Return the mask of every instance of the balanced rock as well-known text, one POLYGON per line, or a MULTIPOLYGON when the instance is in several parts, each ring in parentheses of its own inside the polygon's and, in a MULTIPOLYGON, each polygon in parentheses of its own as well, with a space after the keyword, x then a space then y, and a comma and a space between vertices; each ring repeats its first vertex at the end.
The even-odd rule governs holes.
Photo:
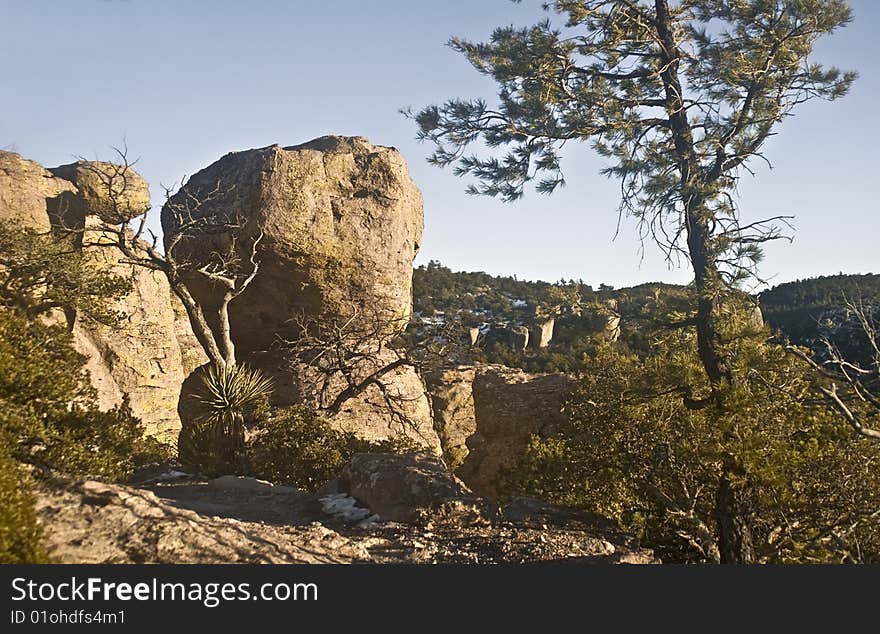
MULTIPOLYGON (((263 234, 258 255, 261 270, 244 295, 230 306, 230 319, 237 349, 245 353, 267 350, 281 337, 294 338, 299 334, 299 318, 334 318, 353 308, 381 308, 391 318, 405 322, 411 311, 412 265, 423 231, 422 196, 410 178, 403 157, 393 148, 374 146, 362 137, 323 137, 306 144, 283 148, 278 145, 231 153, 193 175, 182 189, 163 207, 162 222, 166 243, 181 230, 176 208, 185 207, 188 196, 202 201, 192 216, 231 220, 242 227, 222 236, 197 235, 181 241, 180 250, 195 262, 208 262, 218 247, 228 249, 232 239, 245 258, 254 237, 263 234)), ((217 301, 216 290, 191 280, 191 291, 207 305, 217 301)))
MULTIPOLYGON (((309 389, 311 369, 282 363, 284 342, 297 341, 305 328, 344 323, 352 316, 382 320, 390 331, 403 329, 411 313, 412 265, 423 230, 422 196, 409 176, 404 158, 394 148, 375 146, 362 137, 324 137, 292 147, 272 146, 228 154, 194 175, 162 209, 162 222, 166 242, 178 238, 179 256, 198 262, 209 262, 216 252, 235 252, 243 262, 250 258, 254 242, 260 238, 256 256, 260 268, 247 290, 229 305, 230 332, 240 360, 271 373, 275 380, 277 406, 307 401, 314 406, 325 406, 327 393, 340 393, 341 376, 331 378, 320 396, 309 389), (216 225, 226 223, 231 227, 228 231, 181 234, 182 217, 216 225)), ((407 409, 404 433, 439 452, 439 442, 433 430, 427 396, 415 369, 404 365, 382 376, 384 390, 374 384, 347 402, 331 420, 334 425, 374 440, 392 437, 399 426, 384 397, 391 393, 407 409)), ((211 313, 222 295, 200 276, 186 278, 191 292, 211 313)), ((349 369, 356 375, 364 375, 388 354, 380 348, 367 355, 369 359, 349 369)))
POLYGON ((76 187, 77 195, 74 199, 74 207, 68 211, 83 218, 87 216, 95 216, 105 223, 120 224, 142 215, 150 209, 150 195, 148 183, 130 167, 99 161, 81 161, 49 169, 53 174, 70 182, 76 187))

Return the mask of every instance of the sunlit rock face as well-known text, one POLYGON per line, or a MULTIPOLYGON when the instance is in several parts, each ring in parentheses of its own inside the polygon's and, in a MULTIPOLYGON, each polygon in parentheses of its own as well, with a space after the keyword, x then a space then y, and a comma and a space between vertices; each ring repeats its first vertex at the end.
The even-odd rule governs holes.
MULTIPOLYGON (((132 291, 111 307, 125 316, 120 326, 112 328, 91 322, 70 310, 66 318, 73 334, 75 348, 86 357, 86 365, 102 409, 117 407, 127 397, 132 411, 144 424, 148 434, 172 443, 181 427, 176 408, 181 384, 188 371, 205 360, 186 319, 179 319, 180 307, 163 274, 120 262, 122 255, 116 248, 90 248, 94 265, 131 279, 132 291)), ((147 183, 131 169, 126 172, 127 186, 113 205, 102 191, 100 174, 111 174, 120 168, 107 163, 81 162, 49 170, 14 153, 0 151, 0 220, 40 231, 50 231, 61 223, 70 228, 86 229, 99 218, 115 220, 112 209, 146 210, 150 205, 147 183)))
MULTIPOLYGON (((387 321, 390 328, 403 328, 411 313, 412 265, 423 231, 422 196, 410 177, 403 157, 393 148, 372 145, 365 138, 328 136, 298 146, 282 147, 278 145, 227 154, 191 177, 187 184, 163 206, 162 221, 166 244, 181 232, 183 208, 187 217, 227 220, 236 227, 220 234, 185 236, 179 241, 179 254, 194 261, 207 261, 213 252, 236 252, 240 259, 250 258, 253 243, 260 236, 256 257, 260 269, 248 289, 229 306, 232 339, 240 360, 268 371, 276 381, 276 405, 286 405, 303 401, 325 406, 321 396, 308 391, 309 369, 283 366, 278 346, 299 336, 303 323, 326 324, 343 321, 353 315, 370 316, 387 321), (198 206, 187 208, 187 200, 199 200, 198 206)), ((439 445, 423 384, 413 368, 406 365, 383 377, 387 389, 398 395, 410 425, 394 420, 380 390, 374 385, 347 403, 332 421, 335 426, 374 441, 402 434, 439 452, 439 445)), ((193 295, 206 306, 209 319, 221 299, 217 289, 196 275, 186 281, 193 295)), ((381 359, 391 360, 387 350, 378 350, 352 370, 356 374, 367 375, 381 359)))

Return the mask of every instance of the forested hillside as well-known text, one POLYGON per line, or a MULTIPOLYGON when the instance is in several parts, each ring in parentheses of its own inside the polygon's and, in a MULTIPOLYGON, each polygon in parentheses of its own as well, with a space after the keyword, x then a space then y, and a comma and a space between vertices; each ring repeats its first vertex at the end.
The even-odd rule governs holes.
MULTIPOLYGON (((659 283, 649 283, 629 288, 618 289, 602 284, 596 289, 582 280, 561 280, 555 283, 527 281, 508 276, 494 276, 481 272, 454 272, 436 260, 413 270, 414 309, 418 317, 427 321, 456 320, 466 327, 481 327, 481 333, 488 334, 494 325, 530 324, 543 319, 556 318, 552 344, 544 350, 516 350, 497 338, 482 337, 473 353, 476 360, 495 362, 532 371, 575 371, 601 335, 617 338, 630 349, 641 350, 648 344, 641 335, 646 324, 663 318, 685 304, 688 287, 659 283), (609 321, 620 320, 616 334, 607 332, 609 321)), ((759 303, 766 323, 793 343, 809 346, 822 336, 829 336, 842 346, 850 349, 861 344, 849 340, 837 327, 843 319, 847 300, 874 306, 880 305, 880 274, 848 275, 841 274, 783 283, 760 294, 759 303)))
POLYGON ((868 273, 864 275, 849 275, 841 274, 807 279, 781 284, 761 294, 760 298, 762 310, 766 321, 773 327, 783 331, 794 343, 807 344, 819 334, 817 326, 819 320, 830 311, 844 307, 847 302, 862 302, 868 305, 877 306, 880 302, 880 275, 868 273))

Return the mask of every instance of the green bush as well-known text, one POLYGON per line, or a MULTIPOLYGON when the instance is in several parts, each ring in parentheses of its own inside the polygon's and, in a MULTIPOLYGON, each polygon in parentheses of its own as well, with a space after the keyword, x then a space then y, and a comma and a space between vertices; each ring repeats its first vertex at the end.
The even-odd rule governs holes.
POLYGON ((0 310, 0 443, 13 459, 70 473, 102 477, 111 480, 123 480, 139 465, 168 458, 168 450, 153 440, 144 438, 144 429, 125 404, 108 412, 100 412, 84 366, 85 358, 73 350, 71 335, 64 327, 29 320, 11 311, 0 310))
POLYGON ((48 560, 41 544, 42 531, 36 517, 33 496, 30 489, 30 483, 21 466, 0 448, 0 564, 43 563, 48 560))
POLYGON ((113 308, 115 301, 124 297, 131 289, 131 280, 115 274, 104 266, 96 265, 95 255, 78 249, 73 235, 61 239, 51 233, 40 233, 28 228, 17 227, 5 220, 0 226, 0 306, 15 311, 33 319, 53 309, 75 309, 79 316, 111 326, 116 325, 124 318, 123 314, 113 308))
POLYGON ((309 490, 313 490, 338 475, 341 469, 355 453, 376 452, 401 453, 415 449, 414 442, 404 438, 380 442, 371 442, 357 438, 354 434, 333 430, 328 422, 313 410, 305 406, 295 406, 275 413, 258 424, 249 443, 249 457, 253 476, 279 484, 284 484, 309 490))
POLYGON ((718 502, 730 463, 735 463, 752 496, 750 518, 755 554, 761 562, 880 562, 880 444, 853 437, 851 430, 810 394, 810 379, 804 367, 780 347, 740 340, 737 352, 739 383, 724 394, 724 402, 697 410, 686 407, 678 386, 699 383, 701 372, 691 337, 669 334, 655 341, 655 353, 647 357, 621 353, 606 345, 586 364, 579 389, 567 406, 569 421, 553 438, 534 438, 521 462, 500 475, 500 487, 506 495, 526 494, 586 509, 616 519, 623 527, 636 533, 667 562, 718 561, 718 502))

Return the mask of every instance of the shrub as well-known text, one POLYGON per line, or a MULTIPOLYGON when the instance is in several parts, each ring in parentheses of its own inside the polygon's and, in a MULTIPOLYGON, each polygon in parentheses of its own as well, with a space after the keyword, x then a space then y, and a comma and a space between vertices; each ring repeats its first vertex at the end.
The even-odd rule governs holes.
POLYGON ((354 434, 333 429, 326 420, 309 407, 301 405, 279 411, 259 423, 249 444, 249 456, 253 475, 272 482, 312 490, 338 475, 341 469, 355 453, 374 452, 403 453, 415 449, 414 443, 405 438, 379 442, 372 442, 357 438, 354 434))
POLYGON ((700 368, 689 339, 655 340, 655 353, 647 358, 616 352, 607 345, 585 367, 580 389, 566 408, 571 419, 553 438, 534 438, 520 464, 502 474, 500 485, 505 494, 531 494, 559 503, 582 507, 616 519, 622 526, 637 533, 668 562, 715 561, 719 558, 717 505, 730 460, 735 462, 752 495, 750 520, 756 557, 762 562, 801 562, 880 561, 880 444, 858 439, 823 406, 810 398, 809 378, 799 363, 778 346, 741 342, 737 356, 741 381, 727 392, 721 405, 687 409, 677 387, 700 375, 700 368))
POLYGON ((77 248, 73 237, 59 238, 51 233, 40 233, 28 228, 17 227, 5 220, 0 226, 0 306, 10 309, 34 318, 53 309, 75 309, 80 316, 111 326, 118 324, 125 315, 114 309, 115 301, 124 297, 131 289, 131 279, 116 275, 102 266, 96 266, 95 257, 77 248))
POLYGON ((198 388, 189 397, 193 406, 194 415, 181 433, 179 440, 179 451, 181 460, 209 475, 219 475, 225 473, 244 473, 247 469, 247 459, 245 447, 245 431, 257 424, 266 415, 273 382, 259 370, 243 365, 220 367, 211 365, 200 371, 198 388))
POLYGON ((45 563, 47 557, 41 543, 42 531, 37 519, 29 480, 18 463, 0 447, 0 564, 45 563))
POLYGON ((167 450, 153 440, 144 439, 144 429, 125 404, 106 413, 99 410, 84 367, 84 357, 73 350, 71 336, 64 327, 29 320, 11 311, 0 310, 0 443, 13 459, 75 474, 98 476, 111 480, 122 480, 142 463, 167 457, 167 450))

